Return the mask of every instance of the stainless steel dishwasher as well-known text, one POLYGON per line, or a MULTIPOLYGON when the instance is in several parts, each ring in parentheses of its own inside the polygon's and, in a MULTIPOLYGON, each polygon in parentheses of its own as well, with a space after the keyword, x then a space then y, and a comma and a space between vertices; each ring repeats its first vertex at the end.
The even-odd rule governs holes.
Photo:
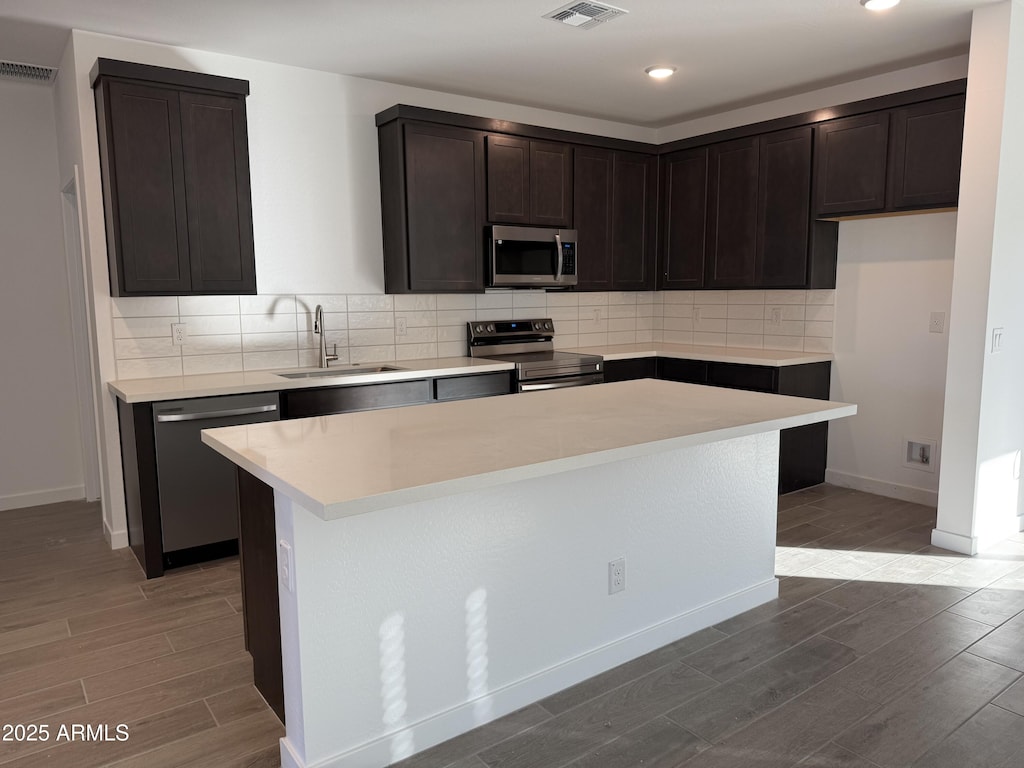
POLYGON ((157 475, 164 565, 169 568, 228 554, 213 546, 238 540, 238 502, 235 467, 231 462, 201 442, 200 431, 204 429, 272 421, 280 419, 279 396, 275 392, 156 402, 153 406, 157 475))

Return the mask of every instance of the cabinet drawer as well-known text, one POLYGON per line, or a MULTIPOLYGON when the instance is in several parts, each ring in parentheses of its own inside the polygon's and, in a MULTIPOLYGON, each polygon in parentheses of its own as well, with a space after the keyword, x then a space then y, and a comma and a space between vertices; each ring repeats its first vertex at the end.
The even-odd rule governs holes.
POLYGON ((284 417, 289 419, 409 405, 429 402, 431 398, 430 379, 422 379, 381 384, 301 390, 282 393, 284 417))
POLYGON ((508 394, 512 393, 511 372, 497 372, 486 374, 478 374, 440 378, 434 380, 434 398, 438 401, 447 401, 508 394))
POLYGON ((704 361, 666 358, 658 358, 657 365, 657 378, 686 383, 705 384, 708 380, 708 363, 704 361))
POLYGON ((773 367, 726 363, 708 363, 708 383, 717 386, 746 390, 772 393, 776 391, 777 381, 777 369, 773 367))

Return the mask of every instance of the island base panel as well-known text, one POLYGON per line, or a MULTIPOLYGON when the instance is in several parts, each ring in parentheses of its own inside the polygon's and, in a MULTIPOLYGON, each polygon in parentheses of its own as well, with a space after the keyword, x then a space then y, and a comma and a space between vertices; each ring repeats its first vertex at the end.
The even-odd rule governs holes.
POLYGON ((326 521, 275 490, 276 538, 292 544, 294 590, 279 588, 287 735, 282 744, 283 764, 300 767, 386 766, 620 664, 777 597, 774 556, 779 433, 775 431, 662 452, 330 521, 326 521), (608 595, 608 562, 626 557, 626 591, 608 595))

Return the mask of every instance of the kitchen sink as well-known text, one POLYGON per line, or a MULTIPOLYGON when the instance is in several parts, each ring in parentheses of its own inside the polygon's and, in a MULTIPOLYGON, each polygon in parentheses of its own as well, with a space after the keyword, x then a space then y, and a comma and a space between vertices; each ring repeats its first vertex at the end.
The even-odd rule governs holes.
POLYGON ((280 377, 290 379, 299 379, 368 374, 404 370, 403 368, 391 366, 358 366, 349 368, 332 368, 276 374, 280 377))

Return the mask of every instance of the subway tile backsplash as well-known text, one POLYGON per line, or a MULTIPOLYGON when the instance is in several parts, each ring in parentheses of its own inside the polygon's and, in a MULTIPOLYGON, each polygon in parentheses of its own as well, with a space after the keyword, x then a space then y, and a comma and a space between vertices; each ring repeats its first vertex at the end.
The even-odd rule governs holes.
POLYGON ((582 293, 530 291, 507 291, 482 294, 398 295, 284 295, 115 298, 111 300, 118 378, 124 379, 309 366, 315 365, 319 338, 312 334, 312 313, 318 303, 324 307, 328 347, 336 345, 340 362, 365 363, 466 355, 466 322, 512 318, 551 317, 555 322, 557 347, 659 342, 821 352, 832 351, 834 290, 768 290, 764 291, 695 291, 582 293), (183 346, 171 345, 171 323, 186 323, 188 338, 183 346))

